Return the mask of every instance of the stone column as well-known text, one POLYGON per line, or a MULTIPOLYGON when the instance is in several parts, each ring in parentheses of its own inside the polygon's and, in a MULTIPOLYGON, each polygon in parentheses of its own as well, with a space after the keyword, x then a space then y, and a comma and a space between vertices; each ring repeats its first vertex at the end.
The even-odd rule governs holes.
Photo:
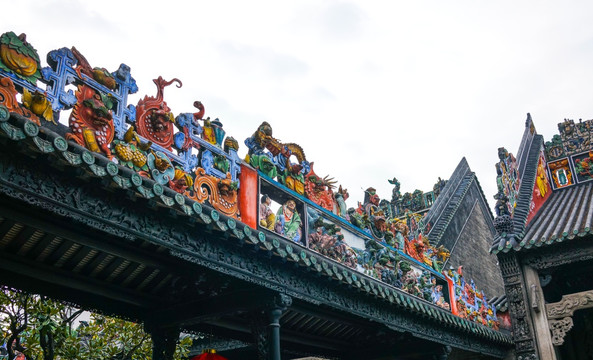
POLYGON ((280 351, 280 323, 279 323, 283 310, 279 308, 276 308, 268 310, 269 320, 268 328, 269 334, 269 356, 271 360, 281 360, 280 351))
POLYGON ((273 298, 273 303, 267 310, 269 319, 268 328, 269 339, 268 343, 269 347, 269 351, 268 355, 270 360, 281 360, 280 337, 280 318, 282 314, 292 303, 292 298, 284 294, 279 294, 273 298))
POLYGON ((252 333, 255 339, 259 360, 281 360, 280 335, 280 319, 282 314, 292 303, 292 297, 282 294, 276 294, 267 301, 263 300, 264 308, 253 314, 251 325, 252 333))

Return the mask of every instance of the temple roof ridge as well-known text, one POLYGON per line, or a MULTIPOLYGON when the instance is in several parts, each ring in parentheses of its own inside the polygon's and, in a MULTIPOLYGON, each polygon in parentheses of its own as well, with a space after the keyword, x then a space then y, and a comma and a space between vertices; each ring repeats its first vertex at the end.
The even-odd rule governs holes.
MULTIPOLYGON (((538 161, 544 143, 543 136, 536 133, 529 113, 525 131, 519 150, 517 158, 520 180, 520 186, 516 203, 512 216, 510 218, 512 231, 502 231, 495 237, 490 252, 497 253, 501 251, 507 252, 511 249, 520 250, 519 243, 524 237, 529 215, 537 173, 538 161)), ((496 218, 496 222, 501 222, 502 216, 496 218)))
MULTIPOLYGON (((425 222, 433 225, 428 235, 431 244, 439 244, 444 233, 455 214, 473 182, 476 182, 483 200, 485 207, 489 209, 486 199, 475 174, 470 168, 466 158, 463 157, 454 171, 443 191, 437 199, 427 214, 425 222)), ((492 214, 490 211, 490 216, 492 219, 492 214)))

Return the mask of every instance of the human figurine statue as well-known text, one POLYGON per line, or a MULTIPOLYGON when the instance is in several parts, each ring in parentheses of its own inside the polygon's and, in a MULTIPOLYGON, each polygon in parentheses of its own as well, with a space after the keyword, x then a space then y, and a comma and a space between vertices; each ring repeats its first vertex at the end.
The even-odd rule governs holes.
POLYGON ((296 204, 294 200, 288 200, 277 210, 274 230, 275 232, 284 236, 290 239, 295 242, 299 242, 301 238, 302 234, 301 226, 302 222, 300 217, 296 209, 296 204))
POLYGON ((259 218, 260 226, 270 230, 273 230, 275 222, 275 216, 270 206, 271 204, 271 200, 268 195, 263 194, 261 200, 259 207, 259 218))

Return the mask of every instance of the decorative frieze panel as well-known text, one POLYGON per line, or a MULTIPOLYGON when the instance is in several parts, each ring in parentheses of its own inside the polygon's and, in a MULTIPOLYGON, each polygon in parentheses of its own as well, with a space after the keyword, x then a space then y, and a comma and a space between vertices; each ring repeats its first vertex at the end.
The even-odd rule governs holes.
POLYGON ((527 254, 523 260, 523 263, 537 270, 541 270, 555 267, 567 264, 593 259, 593 249, 588 242, 577 244, 574 239, 569 246, 556 246, 552 249, 544 249, 527 254))

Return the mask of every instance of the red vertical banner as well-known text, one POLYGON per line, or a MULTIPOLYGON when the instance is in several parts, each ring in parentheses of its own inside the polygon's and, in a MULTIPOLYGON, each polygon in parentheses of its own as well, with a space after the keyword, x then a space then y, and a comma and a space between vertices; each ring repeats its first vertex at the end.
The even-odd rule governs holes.
POLYGON ((454 315, 459 316, 458 314, 457 303, 455 293, 455 288, 453 280, 447 276, 445 276, 446 281, 447 281, 449 292, 449 298, 450 306, 451 310, 454 315))
POLYGON ((239 201, 239 205, 241 216, 241 221, 252 228, 257 230, 258 204, 258 178, 257 171, 249 166, 242 164, 241 167, 241 172, 239 178, 240 182, 239 201))

